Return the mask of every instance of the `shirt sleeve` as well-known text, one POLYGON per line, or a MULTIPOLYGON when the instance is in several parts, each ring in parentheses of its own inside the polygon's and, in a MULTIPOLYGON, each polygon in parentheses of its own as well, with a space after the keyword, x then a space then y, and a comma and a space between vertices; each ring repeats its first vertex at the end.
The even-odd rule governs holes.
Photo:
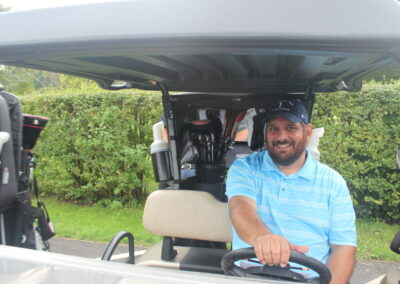
POLYGON ((355 215, 354 208, 352 202, 346 183, 342 177, 337 173, 337 177, 333 180, 335 180, 330 200, 330 222, 329 239, 329 243, 333 245, 344 245, 357 246, 357 241, 355 223, 355 215))
POLYGON ((254 171, 249 165, 247 158, 241 158, 234 161, 230 168, 228 172, 226 183, 226 194, 229 200, 234 196, 244 196, 250 198, 256 202, 257 198, 257 192, 255 184, 254 171))

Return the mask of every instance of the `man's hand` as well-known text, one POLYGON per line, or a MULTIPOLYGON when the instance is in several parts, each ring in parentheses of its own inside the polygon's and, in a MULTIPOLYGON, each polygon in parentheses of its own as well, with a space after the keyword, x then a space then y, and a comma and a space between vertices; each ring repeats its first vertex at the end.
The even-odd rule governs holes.
POLYGON ((290 254, 290 250, 295 250, 303 253, 308 251, 308 246, 300 246, 289 243, 287 239, 279 235, 272 234, 262 221, 256 211, 256 203, 249 198, 242 196, 234 196, 229 202, 230 213, 232 222, 240 237, 246 242, 253 246, 257 257, 261 263, 271 265, 278 265, 285 267, 288 262, 290 254))
POLYGON ((274 234, 270 233, 266 233, 258 236, 250 243, 254 248, 257 257, 262 264, 275 265, 279 265, 285 268, 289 260, 290 254, 290 250, 295 250, 299 252, 304 253, 308 251, 308 246, 299 246, 291 243, 285 238, 279 235, 274 234))

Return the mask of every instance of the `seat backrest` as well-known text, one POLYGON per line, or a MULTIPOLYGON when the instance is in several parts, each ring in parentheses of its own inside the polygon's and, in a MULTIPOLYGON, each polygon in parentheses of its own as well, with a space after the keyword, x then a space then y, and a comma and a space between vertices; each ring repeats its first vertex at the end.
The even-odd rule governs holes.
POLYGON ((233 147, 226 153, 225 160, 225 164, 227 168, 230 168, 231 164, 238 158, 245 157, 252 154, 253 152, 246 142, 243 142, 239 141, 234 143, 233 147))
POLYGON ((232 242, 232 225, 228 215, 228 204, 217 200, 210 194, 202 191, 186 190, 157 190, 150 194, 146 202, 143 218, 143 223, 145 228, 152 233, 162 236, 164 236, 222 242, 232 242))

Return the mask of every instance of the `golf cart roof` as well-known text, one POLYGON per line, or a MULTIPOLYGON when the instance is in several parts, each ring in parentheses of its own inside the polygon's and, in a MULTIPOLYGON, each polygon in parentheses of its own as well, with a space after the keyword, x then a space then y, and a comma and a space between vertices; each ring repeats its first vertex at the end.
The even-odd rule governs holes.
POLYGON ((339 90, 358 90, 361 86, 361 80, 365 75, 389 66, 400 60, 400 2, 394 0, 308 1, 284 0, 274 1, 254 0, 250 1, 208 0, 202 1, 166 0, 139 0, 76 6, 19 12, 0 12, 0 25, 7 28, 0 30, 0 64, 20 66, 70 74, 95 80, 104 88, 110 89, 133 88, 160 90, 160 84, 172 91, 211 92, 255 92, 262 93, 329 92, 339 90))

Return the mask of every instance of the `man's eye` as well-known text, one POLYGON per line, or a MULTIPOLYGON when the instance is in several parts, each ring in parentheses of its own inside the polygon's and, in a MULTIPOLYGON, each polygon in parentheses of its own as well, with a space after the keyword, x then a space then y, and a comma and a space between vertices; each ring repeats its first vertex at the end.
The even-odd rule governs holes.
POLYGON ((269 126, 268 131, 275 131, 278 129, 275 127, 270 127, 269 126))
POLYGON ((293 131, 297 129, 296 126, 288 126, 287 129, 289 131, 293 131))

